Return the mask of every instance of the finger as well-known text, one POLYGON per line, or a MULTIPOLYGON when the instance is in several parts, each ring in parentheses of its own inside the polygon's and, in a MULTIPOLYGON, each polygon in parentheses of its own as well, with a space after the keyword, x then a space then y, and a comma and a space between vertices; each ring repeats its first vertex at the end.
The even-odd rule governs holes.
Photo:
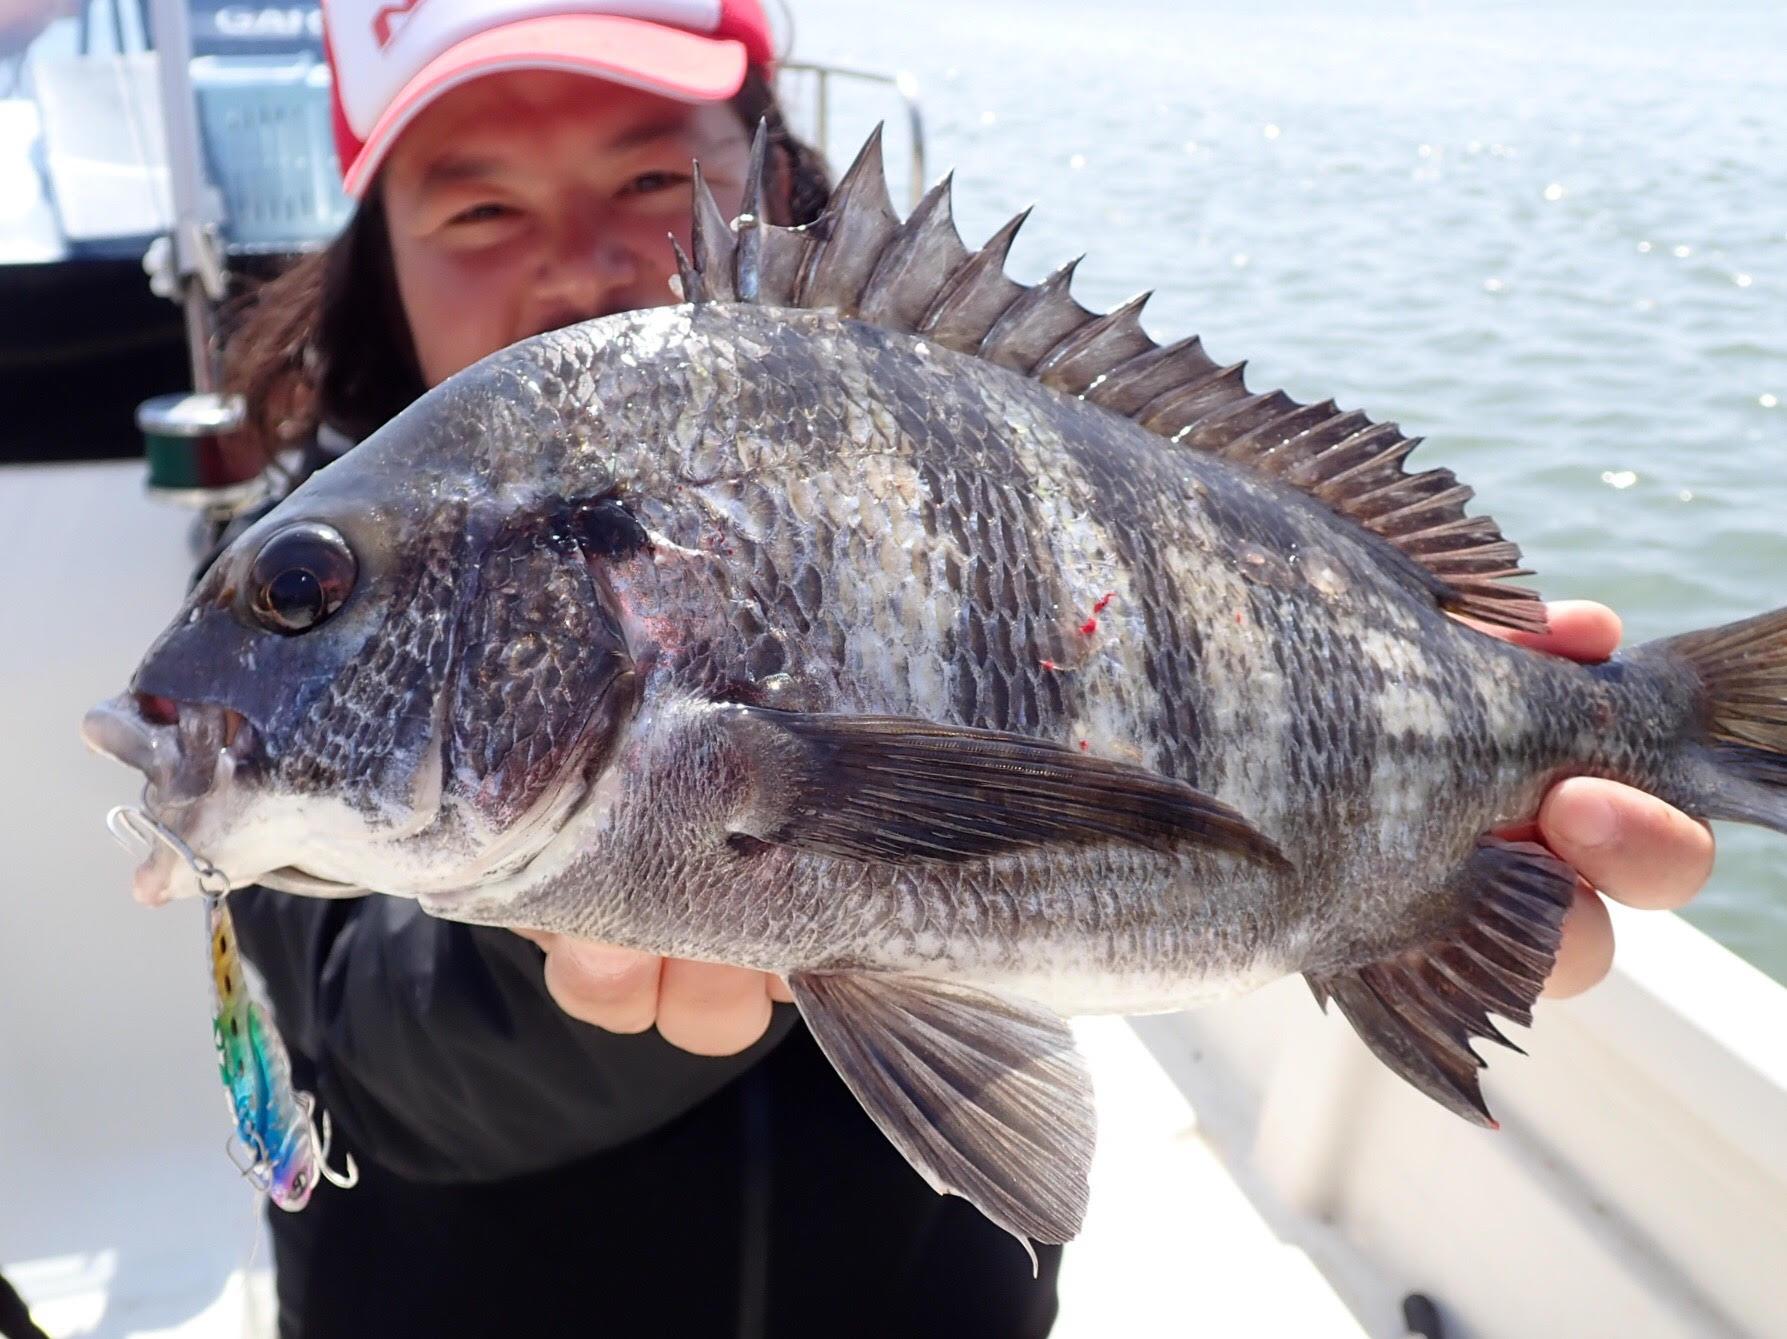
POLYGON ((790 988, 783 977, 776 975, 769 975, 768 996, 774 1002, 790 1004, 795 1002, 790 988))
POLYGON ((1503 639, 1538 650, 1580 661, 1602 661, 1612 655, 1621 642, 1622 628, 1618 615, 1605 605, 1589 601, 1565 600, 1547 603, 1546 610, 1549 627, 1546 633, 1532 633, 1501 629, 1483 629, 1503 639))
POLYGON ((737 967, 670 959, 664 961, 659 994, 657 1023, 660 1034, 674 1045, 696 1054, 712 1056, 736 1054, 762 1037, 770 1022, 771 1008, 764 973, 737 967))
POLYGON ((1614 951, 1613 929, 1605 902, 1585 885, 1578 883, 1571 909, 1566 914, 1561 942, 1556 961, 1541 993, 1545 998, 1565 998, 1581 993, 1601 981, 1611 968, 1614 951))
POLYGON ((632 1034, 649 1030, 656 1021, 661 960, 656 956, 584 940, 561 938, 549 948, 545 965, 545 984, 554 1001, 570 1016, 612 1032, 632 1034))
POLYGON ((1661 800, 1617 783, 1593 778, 1572 778, 1553 787, 1542 802, 1538 822, 1544 842, 1593 886, 1628 905, 1649 910, 1683 906, 1706 883, 1713 866, 1714 842, 1709 829, 1661 800))

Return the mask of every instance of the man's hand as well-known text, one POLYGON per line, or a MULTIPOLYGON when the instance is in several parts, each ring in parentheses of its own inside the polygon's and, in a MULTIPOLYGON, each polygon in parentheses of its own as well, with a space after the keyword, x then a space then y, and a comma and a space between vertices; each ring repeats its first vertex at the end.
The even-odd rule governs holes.
MULTIPOLYGON (((1544 797, 1535 825, 1504 836, 1536 837, 1577 870, 1580 878, 1574 905, 1567 916, 1559 956, 1543 993, 1555 999, 1575 995, 1598 983, 1610 970, 1614 945, 1609 913, 1595 890, 1630 906, 1647 909, 1674 909, 1687 903, 1707 881, 1713 865, 1714 841, 1709 828, 1652 796, 1614 782, 1592 778, 1574 778, 1559 783, 1544 797)), ((1582 601, 1549 603, 1550 631, 1545 636, 1498 632, 1508 640, 1580 661, 1603 661, 1618 647, 1622 629, 1617 615, 1606 606, 1582 601)))
POLYGON ((665 1041, 699 1055, 724 1056, 744 1050, 763 1036, 771 1019, 771 1001, 793 1002, 787 987, 777 976, 743 968, 659 957, 588 940, 535 931, 519 931, 546 950, 545 983, 555 1002, 570 1016, 615 1033, 642 1033, 655 1025, 665 1041))

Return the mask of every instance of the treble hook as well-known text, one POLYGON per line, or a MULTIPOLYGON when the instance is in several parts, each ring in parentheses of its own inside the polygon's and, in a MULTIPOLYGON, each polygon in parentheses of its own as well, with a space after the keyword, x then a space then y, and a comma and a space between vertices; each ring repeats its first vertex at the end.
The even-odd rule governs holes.
POLYGON ((198 881, 201 892, 210 897, 220 897, 232 890, 232 881, 219 868, 193 851, 177 834, 139 807, 119 805, 111 809, 106 818, 107 828, 118 842, 133 854, 145 854, 153 848, 156 841, 163 843, 188 865, 198 881))
POLYGON ((316 1123, 312 1121, 311 1130, 312 1138, 316 1141, 318 1171, 329 1183, 341 1189, 350 1189, 357 1185, 360 1174, 351 1152, 345 1154, 346 1172, 337 1173, 327 1161, 332 1132, 329 1115, 326 1110, 321 1113, 321 1134, 318 1140, 316 1123))

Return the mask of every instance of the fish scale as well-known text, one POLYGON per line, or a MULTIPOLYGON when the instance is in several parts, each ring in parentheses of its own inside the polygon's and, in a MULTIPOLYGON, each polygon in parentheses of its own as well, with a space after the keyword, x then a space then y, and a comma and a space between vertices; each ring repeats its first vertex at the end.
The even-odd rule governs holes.
POLYGON ((1447 469, 1411 470, 1415 441, 1356 412, 1255 390, 1191 339, 1156 346, 1131 304, 1098 316, 1070 296, 1071 265, 1028 287, 1002 272, 1017 219, 974 253, 956 235, 945 180, 903 221, 891 212, 873 140, 811 229, 763 223, 761 135, 738 222, 728 230, 697 172, 693 257, 678 257, 686 306, 618 315, 524 341, 443 383, 237 538, 136 673, 133 696, 96 710, 91 738, 159 777, 185 840, 222 868, 311 892, 377 888, 464 922, 549 930, 784 974, 805 1021, 864 1107, 919 1172, 1026 1239, 1070 1239, 1084 1215, 1094 1125, 1088 1079, 1062 1015, 1172 1009, 1300 972, 1393 1070, 1464 1119, 1490 1124, 1472 1041, 1497 1038, 1490 1013, 1525 1023, 1557 951, 1575 875, 1541 847, 1491 837, 1565 775, 1602 775, 1643 787, 1692 814, 1787 828, 1787 611, 1640 647, 1602 666, 1577 666, 1493 637, 1453 616, 1529 633, 1545 625, 1516 550, 1447 469), (247 720, 234 770, 170 767, 169 701, 247 720), (293 628, 254 581, 302 559, 341 602, 293 628))

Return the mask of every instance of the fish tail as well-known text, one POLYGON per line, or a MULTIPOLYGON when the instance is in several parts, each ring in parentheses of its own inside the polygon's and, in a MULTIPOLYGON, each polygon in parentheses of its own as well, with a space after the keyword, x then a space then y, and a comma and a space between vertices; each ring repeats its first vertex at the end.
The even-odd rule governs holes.
MULTIPOLYGON (((1319 1003, 1335 1001, 1369 1047, 1394 1071, 1453 1112, 1479 1125, 1494 1125, 1476 1076, 1485 1063, 1472 1048, 1473 1038, 1507 1043, 1488 1018, 1491 1012, 1530 1026, 1532 1006, 1553 966, 1576 883, 1575 873, 1543 847, 1488 837, 1446 883, 1457 918, 1438 938, 1371 964, 1305 972, 1319 1003)), ((1787 833, 1787 608, 1739 622, 1652 642, 1590 671, 1604 686, 1600 705, 1609 723, 1624 716, 1630 730, 1609 730, 1589 770, 1635 783, 1697 817, 1752 823, 1787 833), (1659 723, 1675 740, 1657 749, 1659 723)))
POLYGON ((1686 679, 1693 706, 1685 796, 1665 796, 1702 818, 1748 823, 1787 833, 1787 608, 1758 616, 1649 643, 1635 650, 1632 659, 1649 662, 1686 679))

